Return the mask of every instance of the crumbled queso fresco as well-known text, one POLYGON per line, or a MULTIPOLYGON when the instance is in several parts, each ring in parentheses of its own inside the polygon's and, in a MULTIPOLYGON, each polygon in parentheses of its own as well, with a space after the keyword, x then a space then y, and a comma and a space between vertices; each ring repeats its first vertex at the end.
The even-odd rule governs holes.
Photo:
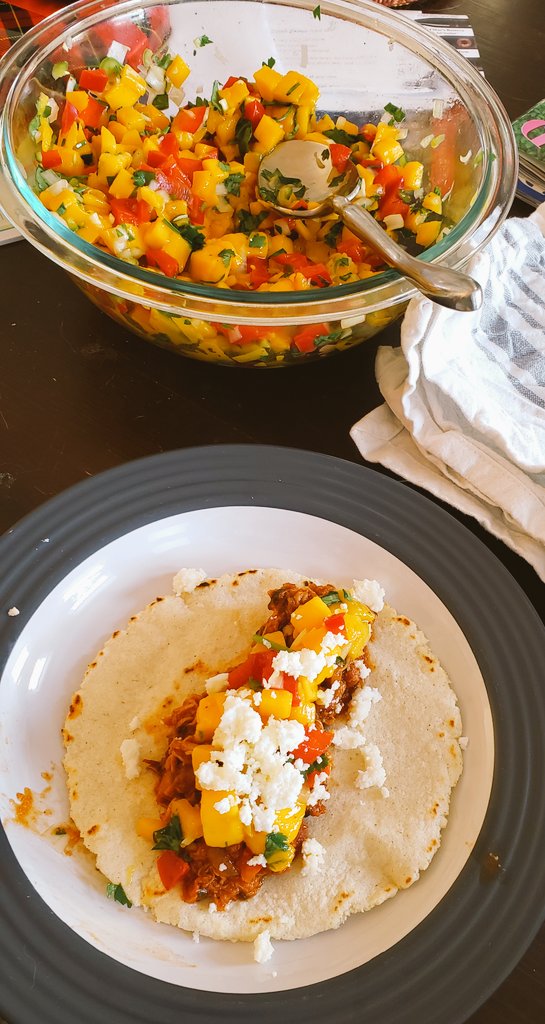
POLYGON ((258 963, 265 963, 273 956, 274 948, 270 940, 270 934, 268 930, 260 932, 254 941, 254 960, 258 963))
POLYGON ((196 587, 206 579, 206 573, 203 569, 189 568, 183 568, 173 577, 173 590, 176 596, 180 596, 184 593, 189 593, 196 589, 196 587))
POLYGON ((135 738, 127 738, 120 744, 120 752, 127 779, 131 780, 136 778, 140 772, 140 746, 138 742, 135 738))
POLYGON ((355 599, 366 605, 373 611, 377 613, 383 609, 384 603, 385 592, 381 585, 375 580, 363 579, 365 580, 353 580, 352 592, 355 599))

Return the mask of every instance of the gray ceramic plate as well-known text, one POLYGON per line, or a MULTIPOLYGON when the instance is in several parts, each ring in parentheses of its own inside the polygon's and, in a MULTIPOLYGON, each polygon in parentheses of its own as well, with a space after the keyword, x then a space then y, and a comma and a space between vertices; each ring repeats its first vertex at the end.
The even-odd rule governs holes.
POLYGON ((359 466, 311 453, 263 447, 237 446, 194 449, 155 456, 115 469, 67 491, 25 519, 1 540, 0 636, 3 668, 22 629, 71 571, 105 545, 166 517, 221 506, 256 506, 296 511, 321 518, 371 540, 415 572, 448 609, 475 655, 485 684, 494 727, 495 765, 490 804, 476 846, 454 884, 431 913, 406 936, 368 962, 333 979, 285 991, 229 994, 180 987, 131 969, 96 949, 63 923, 41 899, 18 864, 3 833, 0 838, 2 860, 0 942, 4 981, 0 1009, 9 1023, 95 1024, 102 1018, 112 1024, 225 1020, 277 1022, 279 1015, 288 1021, 359 1020, 364 1013, 375 1024, 400 1020, 422 1024, 463 1022, 514 967, 540 925, 545 910, 545 878, 541 869, 545 839, 545 793, 538 781, 545 776, 545 704, 541 671, 545 630, 522 591, 489 550, 445 512, 407 487, 359 466), (491 876, 487 868, 491 851, 498 854, 502 869, 491 876), (7 617, 8 607, 18 605, 20 616, 7 617))

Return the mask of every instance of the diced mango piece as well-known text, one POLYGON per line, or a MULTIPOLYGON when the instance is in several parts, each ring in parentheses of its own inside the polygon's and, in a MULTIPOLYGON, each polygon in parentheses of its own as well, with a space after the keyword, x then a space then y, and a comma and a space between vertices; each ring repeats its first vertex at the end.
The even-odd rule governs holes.
POLYGON ((282 78, 280 74, 272 68, 264 64, 259 70, 255 72, 253 76, 261 96, 267 102, 272 102, 275 98, 275 90, 282 78))
POLYGON ((116 198, 129 198, 135 189, 135 187, 132 174, 123 168, 122 168, 115 177, 109 188, 110 194, 116 198))
POLYGON ((303 630, 309 630, 322 625, 324 621, 331 613, 329 607, 319 596, 315 596, 308 601, 301 605, 291 614, 290 621, 296 637, 303 630))
POLYGON ((297 721, 306 726, 314 723, 316 715, 316 711, 315 704, 310 701, 302 701, 296 706, 292 706, 290 715, 290 719, 297 721))
POLYGON ((142 817, 137 820, 136 829, 137 835, 151 843, 153 840, 153 833, 158 830, 164 827, 164 822, 160 818, 142 817))
POLYGON ((103 94, 105 100, 112 110, 116 110, 122 107, 131 107, 147 90, 147 85, 143 78, 136 72, 129 65, 125 64, 122 69, 120 78, 106 88, 103 94))
POLYGON ((253 826, 244 826, 244 841, 251 851, 256 855, 263 854, 264 852, 267 833, 265 832, 259 832, 254 829, 253 826))
POLYGON ((215 731, 220 722, 223 712, 223 706, 227 695, 224 693, 213 693, 201 699, 198 706, 196 716, 196 737, 199 742, 207 741, 212 739, 215 731))
POLYGON ((276 812, 274 831, 285 835, 290 844, 294 841, 298 833, 302 823, 306 808, 306 800, 300 795, 295 806, 286 808, 276 812))
MULTIPOLYGON (((302 630, 295 636, 291 648, 293 650, 299 650, 303 648, 307 648, 317 653, 321 650, 321 645, 326 634, 326 628, 322 625, 317 626, 312 626, 311 628, 302 630)), ((330 614, 328 608, 327 613, 330 614)))
POLYGON ((117 151, 117 143, 115 137, 111 131, 103 125, 100 132, 101 144, 101 150, 102 154, 108 153, 115 154, 117 151))
POLYGON ((442 214, 442 200, 441 196, 435 192, 429 192, 425 197, 422 204, 424 209, 429 210, 438 214, 442 214))
POLYGON ((142 113, 136 110, 133 106, 119 108, 116 113, 117 121, 123 124, 128 129, 134 129, 139 132, 144 131, 150 120, 142 113))
POLYGON ((266 719, 271 715, 278 719, 289 719, 292 706, 292 693, 286 690, 274 689, 264 689, 261 694, 261 701, 257 709, 262 718, 266 719))
POLYGON ((362 652, 370 637, 371 633, 371 623, 374 619, 374 613, 358 602, 350 602, 349 609, 345 614, 345 630, 347 638, 350 643, 350 655, 355 659, 361 657, 362 652), (360 609, 364 609, 368 614, 361 614, 360 609))
POLYGON ((229 87, 219 91, 220 98, 226 101, 229 109, 232 110, 240 106, 245 99, 250 95, 247 85, 241 78, 229 87))
POLYGON ((404 187, 410 189, 416 189, 421 187, 424 167, 422 163, 418 161, 409 161, 404 166, 403 171, 404 187))
POLYGON ((183 838, 180 846, 185 847, 203 835, 200 807, 192 805, 187 799, 181 798, 172 800, 169 806, 169 812, 171 817, 178 815, 183 838))
POLYGON ((176 88, 180 88, 184 81, 186 80, 190 73, 190 68, 180 56, 176 55, 166 70, 165 76, 172 84, 176 88))
MULTIPOLYGON (((313 703, 317 698, 320 675, 316 680, 310 680, 306 677, 302 676, 298 680, 298 691, 302 702, 307 703, 313 703)), ((325 669, 324 671, 323 678, 326 678, 328 673, 331 674, 332 669, 325 669)))
POLYGON ((441 221, 427 221, 418 226, 416 233, 416 240, 417 244, 427 247, 435 242, 442 227, 441 221))
POLYGON ((244 831, 240 819, 238 806, 234 803, 225 814, 220 813, 215 805, 226 798, 232 797, 234 794, 224 791, 217 791, 203 790, 201 800, 201 816, 204 839, 207 845, 214 847, 224 847, 242 842, 244 838, 244 831))
MULTIPOLYGON (((192 765, 194 773, 196 773, 199 766, 209 760, 213 748, 210 744, 200 743, 193 748, 192 753, 192 765)), ((196 777, 195 782, 196 789, 202 789, 196 777)))
POLYGON ((259 122, 254 132, 255 137, 257 141, 256 151, 265 154, 271 151, 284 137, 284 128, 265 113, 259 122))
POLYGON ((86 91, 82 90, 70 90, 66 92, 66 101, 71 104, 81 113, 87 106, 89 102, 89 97, 86 91))

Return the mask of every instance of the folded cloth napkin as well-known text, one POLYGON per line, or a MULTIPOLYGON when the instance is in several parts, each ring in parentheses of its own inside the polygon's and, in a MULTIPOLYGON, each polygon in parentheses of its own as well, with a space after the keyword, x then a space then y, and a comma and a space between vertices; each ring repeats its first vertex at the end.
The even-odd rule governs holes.
POLYGON ((376 375, 385 403, 361 419, 350 432, 363 457, 372 462, 378 462, 478 520, 485 527, 525 558, 545 581, 545 203, 528 218, 507 220, 483 252, 473 258, 467 270, 484 288, 483 308, 473 314, 448 311, 421 297, 411 300, 401 327, 401 348, 380 347, 376 359, 376 375))

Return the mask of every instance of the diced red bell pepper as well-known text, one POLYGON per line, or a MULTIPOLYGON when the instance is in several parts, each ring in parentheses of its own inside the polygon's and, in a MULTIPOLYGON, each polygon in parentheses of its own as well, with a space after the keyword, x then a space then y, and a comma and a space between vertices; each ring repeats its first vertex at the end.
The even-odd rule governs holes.
POLYGON ((171 24, 169 10, 168 6, 159 6, 146 9, 146 19, 151 31, 148 44, 149 48, 155 53, 168 38, 171 30, 171 24))
POLYGON ((300 253, 279 253, 273 257, 278 264, 287 266, 294 272, 302 270, 302 268, 307 267, 309 263, 308 257, 307 257, 300 253))
POLYGON ((136 70, 141 65, 143 53, 150 45, 149 37, 145 34, 139 26, 130 21, 122 21, 116 20, 97 26, 92 31, 102 44, 102 48, 108 49, 112 42, 116 41, 130 48, 129 49, 124 60, 136 70))
POLYGON ((244 106, 244 116, 252 124, 252 130, 255 130, 265 113, 265 107, 258 99, 254 98, 251 99, 247 99, 244 106))
POLYGON ((45 152, 42 150, 42 167, 45 169, 53 168, 61 164, 62 158, 57 148, 53 148, 45 152))
POLYGON ((334 733, 315 728, 311 730, 307 727, 305 729, 306 737, 298 747, 292 752, 295 760, 300 759, 306 763, 310 764, 323 754, 333 739, 334 733))
POLYGON ((105 88, 109 81, 108 76, 105 72, 99 69, 85 69, 80 73, 79 84, 80 88, 86 90, 94 92, 102 92, 105 88))
POLYGON ((317 775, 323 773, 329 775, 331 770, 330 766, 328 764, 322 768, 318 769, 315 771, 309 773, 306 777, 306 781, 310 788, 312 789, 316 780, 317 775))
POLYGON ((228 674, 228 689, 237 689, 246 684, 251 678, 255 679, 259 682, 263 680, 268 680, 273 671, 272 662, 276 652, 269 650, 260 652, 251 653, 245 661, 231 670, 228 674))
POLYGON ((223 90, 229 88, 237 82, 241 80, 244 81, 248 81, 242 76, 237 76, 231 75, 225 82, 223 86, 223 90))
POLYGON ((363 137, 366 141, 371 142, 374 140, 376 133, 376 126, 371 124, 366 124, 359 129, 363 137))
POLYGON ((249 270, 250 283, 252 287, 257 289, 262 285, 270 280, 270 274, 267 260, 263 258, 255 257, 252 256, 247 258, 247 266, 249 270))
POLYGON ((95 98, 91 96, 89 98, 88 104, 80 115, 84 125, 90 128, 98 128, 104 113, 106 109, 106 105, 100 102, 95 98))
POLYGON ((377 172, 373 183, 383 187, 385 191, 397 187, 401 187, 403 182, 403 169, 395 165, 391 164, 385 166, 377 172))
POLYGON ((240 876, 243 882, 251 882, 256 876, 263 869, 261 865, 249 865, 248 861, 254 857, 254 853, 246 846, 244 846, 237 860, 236 865, 240 876))
POLYGON ((313 351, 315 347, 315 342, 316 338, 326 335, 330 333, 330 326, 326 323, 312 324, 304 327, 294 336, 293 343, 300 352, 306 352, 313 351))
POLYGON ((168 156, 168 155, 177 156, 179 152, 180 147, 175 135, 171 132, 167 132, 159 141, 159 147, 162 153, 168 156))
POLYGON ((183 172, 176 162, 173 156, 169 156, 166 161, 157 171, 156 180, 160 188, 168 192, 171 197, 175 199, 183 199, 188 203, 192 196, 190 179, 183 172))
POLYGON ((63 108, 61 118, 61 131, 66 134, 74 122, 75 122, 79 115, 78 109, 70 102, 66 101, 63 108))
POLYGON ((345 624, 345 619, 343 611, 327 617, 324 621, 324 626, 328 632, 335 634, 341 634, 344 632, 345 624))
POLYGON ((333 166, 340 172, 344 172, 352 152, 350 147, 336 143, 330 143, 330 149, 333 166))
POLYGON ((109 197, 111 212, 113 213, 115 225, 122 223, 131 223, 136 225, 149 222, 151 218, 152 209, 146 201, 133 198, 121 199, 113 197, 109 197))
POLYGON ((309 264, 306 268, 301 266, 300 271, 312 284, 319 287, 323 287, 331 285, 332 281, 330 273, 327 267, 322 263, 318 264, 309 264))
POLYGON ((366 261, 366 254, 367 250, 364 244, 359 241, 350 239, 348 240, 339 242, 337 246, 337 251, 346 255, 356 263, 360 263, 366 261))
POLYGON ((170 849, 160 854, 157 860, 157 869, 162 883, 166 890, 170 890, 189 872, 189 864, 170 849))
POLYGON ((196 158, 184 157, 177 157, 177 164, 185 175, 192 181, 194 172, 196 171, 202 170, 202 161, 196 158))
POLYGON ((404 202, 394 192, 388 192, 379 205, 379 213, 381 218, 384 219, 385 217, 398 214, 404 218, 408 213, 410 208, 408 204, 404 202))
POLYGON ((204 105, 194 107, 180 109, 175 117, 174 124, 177 130, 187 132, 194 134, 201 126, 208 108, 204 105))
POLYGON ((179 265, 176 259, 168 254, 163 249, 149 249, 146 253, 146 258, 149 265, 156 266, 168 277, 175 277, 179 272, 179 265))
POLYGON ((434 119, 432 123, 434 135, 445 135, 444 140, 435 148, 431 151, 430 168, 429 172, 431 188, 439 187, 442 197, 446 195, 453 186, 457 167, 459 167, 458 152, 458 139, 460 131, 463 131, 464 122, 468 123, 468 114, 464 107, 457 102, 439 119, 434 119))
POLYGON ((158 149, 149 149, 147 157, 147 164, 152 168, 157 168, 161 166, 165 163, 168 158, 166 154, 162 152, 158 149))
POLYGON ((384 165, 382 161, 377 158, 373 157, 363 157, 358 161, 363 167, 374 168, 379 170, 383 168, 384 165))
POLYGON ((205 220, 202 200, 198 197, 191 194, 188 200, 185 201, 188 203, 188 211, 191 223, 194 225, 203 225, 205 220))
POLYGON ((299 706, 301 702, 300 699, 297 680, 293 677, 284 672, 282 672, 283 689, 289 691, 292 695, 292 706, 294 707, 299 706))

